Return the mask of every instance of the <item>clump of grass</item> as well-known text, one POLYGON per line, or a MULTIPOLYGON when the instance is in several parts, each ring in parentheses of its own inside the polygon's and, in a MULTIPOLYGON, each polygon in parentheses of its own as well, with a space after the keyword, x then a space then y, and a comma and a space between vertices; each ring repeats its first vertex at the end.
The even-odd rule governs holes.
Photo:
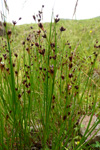
MULTIPOLYGON (((3 56, 0 57, 0 89, 0 133, 0 149, 19 149, 32 149, 34 146, 38 149, 50 149, 54 150, 63 149, 78 149, 83 148, 86 146, 84 142, 91 132, 92 131, 88 131, 91 120, 90 118, 89 124, 85 133, 82 138, 79 134, 79 129, 78 122, 82 114, 83 115, 91 115, 91 119, 94 113, 98 113, 98 108, 95 107, 98 101, 99 93, 99 87, 92 78, 92 76, 99 52, 99 46, 97 41, 95 45, 96 51, 92 56, 90 61, 86 59, 77 52, 77 48, 81 51, 82 46, 78 47, 78 45, 74 47, 71 44, 65 37, 66 29, 64 25, 58 26, 60 22, 58 15, 55 17, 54 22, 49 24, 49 31, 46 31, 44 25, 41 21, 42 15, 42 11, 39 11, 38 15, 32 18, 37 21, 37 27, 34 31, 34 26, 31 26, 30 34, 28 34, 24 37, 23 41, 20 46, 20 51, 13 50, 15 46, 16 32, 16 24, 13 20, 13 26, 11 30, 8 30, 6 21, 4 24, 7 38, 4 42, 5 44, 3 48, 4 52, 3 56), (86 67, 86 72, 83 71, 86 67), (87 60, 89 65, 87 67, 87 60)), ((95 126, 99 123, 100 119, 95 125, 95 126)))

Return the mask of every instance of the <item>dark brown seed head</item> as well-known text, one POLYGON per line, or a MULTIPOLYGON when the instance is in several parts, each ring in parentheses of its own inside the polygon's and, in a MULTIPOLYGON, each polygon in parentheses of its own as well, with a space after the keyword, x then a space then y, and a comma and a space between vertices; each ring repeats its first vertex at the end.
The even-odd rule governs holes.
POLYGON ((15 71, 16 76, 18 76, 18 71, 15 71))
POLYGON ((55 18, 55 23, 59 22, 61 20, 59 18, 55 18))
POLYGON ((7 113, 6 118, 7 121, 9 119, 9 115, 7 113))
POLYGON ((77 86, 76 84, 75 89, 79 89, 78 84, 77 86))
POLYGON ((25 45, 25 41, 23 41, 22 44, 25 45))
POLYGON ((36 45, 34 46, 39 47, 39 44, 37 43, 34 44, 36 45))
POLYGON ((53 57, 51 56, 48 58, 51 59, 53 57))
POLYGON ((15 63, 13 63, 13 67, 15 67, 15 63))
POLYGON ((72 57, 73 56, 69 57, 70 62, 72 62, 72 57))
POLYGON ((30 38, 28 36, 26 40, 29 41, 30 41, 30 38))
POLYGON ((42 11, 38 11, 39 15, 40 14, 44 13, 42 11))
POLYGON ((44 68, 44 71, 46 71, 46 68, 44 68))
POLYGON ((51 44, 51 48, 55 48, 55 43, 51 43, 50 46, 51 44))
POLYGON ((39 67, 40 70, 42 70, 42 67, 39 67))
POLYGON ((65 121, 67 117, 66 116, 65 114, 63 117, 63 121, 65 121))
POLYGON ((72 78, 73 76, 74 75, 70 73, 69 76, 69 78, 72 78))
POLYGON ((45 34, 41 37, 46 38, 47 38, 46 34, 45 34))
POLYGON ((53 59, 56 60, 56 56, 57 55, 53 56, 53 59))
POLYGON ((71 106, 72 105, 67 105, 66 108, 70 108, 71 106))
POLYGON ((17 59, 18 55, 17 52, 16 54, 15 52, 14 54, 17 59))
POLYGON ((6 70, 9 74, 9 68, 6 68, 6 70))
POLYGON ((30 28, 33 29, 32 25, 30 28))
POLYGON ((43 25, 44 24, 40 23, 37 25, 44 31, 43 25))
POLYGON ((28 90, 27 93, 30 94, 31 92, 31 90, 28 90))
POLYGON ((24 72, 28 75, 28 71, 24 72))
POLYGON ((63 81, 65 77, 62 75, 61 77, 63 81))
POLYGON ((52 99, 53 97, 53 100, 55 100, 55 96, 53 95, 52 99))
POLYGON ((32 46, 35 44, 31 43, 31 47, 32 46))
POLYGON ((2 62, 2 57, 0 57, 0 62, 2 62))
POLYGON ((68 116, 69 115, 72 113, 68 112, 68 116))
POLYGON ((98 40, 96 40, 96 43, 98 43, 98 40))
POLYGON ((53 104, 52 109, 54 109, 54 105, 53 104))
POLYGON ((30 79, 30 78, 27 74, 27 78, 30 79))
POLYGON ((27 66, 28 69, 30 69, 30 66, 27 66))
POLYGON ((12 33, 11 30, 7 30, 9 31, 7 33, 9 38, 10 38, 12 33))
POLYGON ((78 112, 78 114, 81 114, 81 112, 78 112))
POLYGON ((18 23, 16 21, 12 21, 12 22, 14 26, 18 23))
POLYGON ((18 91, 18 88, 15 88, 16 91, 18 91))
POLYGON ((26 86, 25 84, 26 88, 29 88, 29 86, 26 82, 26 86))
POLYGON ((37 34, 40 35, 41 31, 40 29, 38 32, 37 30, 37 34))
POLYGON ((61 32, 67 30, 62 26, 60 29, 61 32))
POLYGON ((4 27, 6 27, 6 22, 3 23, 4 27))
POLYGON ((5 68, 5 64, 0 63, 0 69, 3 71, 5 68))
POLYGON ((20 16, 19 20, 23 19, 21 18, 20 16))
POLYGON ((38 22, 42 21, 40 20, 42 19, 38 19, 38 22))
POLYGON ((29 54, 29 48, 26 48, 26 50, 29 54))
POLYGON ((20 99, 21 98, 21 94, 18 94, 18 98, 20 99))
POLYGON ((36 22, 36 18, 35 15, 33 15, 33 18, 36 22))
POLYGON ((44 56, 45 52, 45 49, 41 50, 42 49, 39 49, 39 53, 44 56))

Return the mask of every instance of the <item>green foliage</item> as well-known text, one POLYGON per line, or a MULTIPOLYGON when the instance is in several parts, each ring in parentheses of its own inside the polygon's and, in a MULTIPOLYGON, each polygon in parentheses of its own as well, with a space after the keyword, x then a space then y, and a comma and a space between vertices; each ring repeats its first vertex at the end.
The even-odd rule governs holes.
POLYGON ((96 148, 100 148, 100 144, 97 140, 95 144, 92 144, 92 147, 96 148))

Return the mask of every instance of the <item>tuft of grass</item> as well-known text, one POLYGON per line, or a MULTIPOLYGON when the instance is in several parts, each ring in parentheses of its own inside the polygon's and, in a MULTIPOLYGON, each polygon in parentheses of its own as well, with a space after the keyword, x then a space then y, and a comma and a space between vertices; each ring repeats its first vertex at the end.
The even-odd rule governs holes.
MULTIPOLYGON (((100 95, 99 76, 99 67, 100 65, 99 60, 100 56, 99 54, 100 48, 98 38, 99 40, 98 28, 99 30, 99 23, 98 18, 84 21, 70 20, 60 20, 58 16, 55 17, 54 22, 42 24, 41 17, 36 24, 16 26, 15 24, 11 25, 4 23, 6 33, 6 37, 2 37, 0 40, 0 46, 1 50, 0 57, 0 123, 0 149, 2 150, 11 148, 12 149, 31 149, 35 147, 42 150, 50 149, 55 150, 62 149, 71 149, 75 150, 89 148, 85 141, 100 121, 99 118, 99 111, 100 103, 99 101, 100 95), (80 136, 78 122, 81 116, 87 114, 91 116, 87 129, 83 137, 80 136), (89 131, 89 127, 94 114, 98 115, 98 122, 95 123, 89 131), (92 25, 93 21, 95 25, 92 25), (95 77, 93 75, 97 73, 95 77)), ((41 12, 39 12, 39 16, 41 16, 41 12)))

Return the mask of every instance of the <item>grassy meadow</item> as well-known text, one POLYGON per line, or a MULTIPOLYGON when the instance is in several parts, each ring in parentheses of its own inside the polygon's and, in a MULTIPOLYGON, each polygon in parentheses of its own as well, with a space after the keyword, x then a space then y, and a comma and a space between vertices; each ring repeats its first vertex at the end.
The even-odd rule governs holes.
POLYGON ((63 20, 56 16, 55 21, 50 23, 44 23, 38 22, 34 24, 19 25, 3 23, 7 34, 0 38, 0 150, 51 150, 92 150, 93 146, 85 142, 91 131, 88 127, 83 137, 81 135, 79 129, 79 120, 82 115, 91 115, 91 119, 94 114, 98 117, 98 122, 93 126, 96 126, 100 121, 99 117, 100 115, 100 33, 100 17, 87 20, 63 20))

